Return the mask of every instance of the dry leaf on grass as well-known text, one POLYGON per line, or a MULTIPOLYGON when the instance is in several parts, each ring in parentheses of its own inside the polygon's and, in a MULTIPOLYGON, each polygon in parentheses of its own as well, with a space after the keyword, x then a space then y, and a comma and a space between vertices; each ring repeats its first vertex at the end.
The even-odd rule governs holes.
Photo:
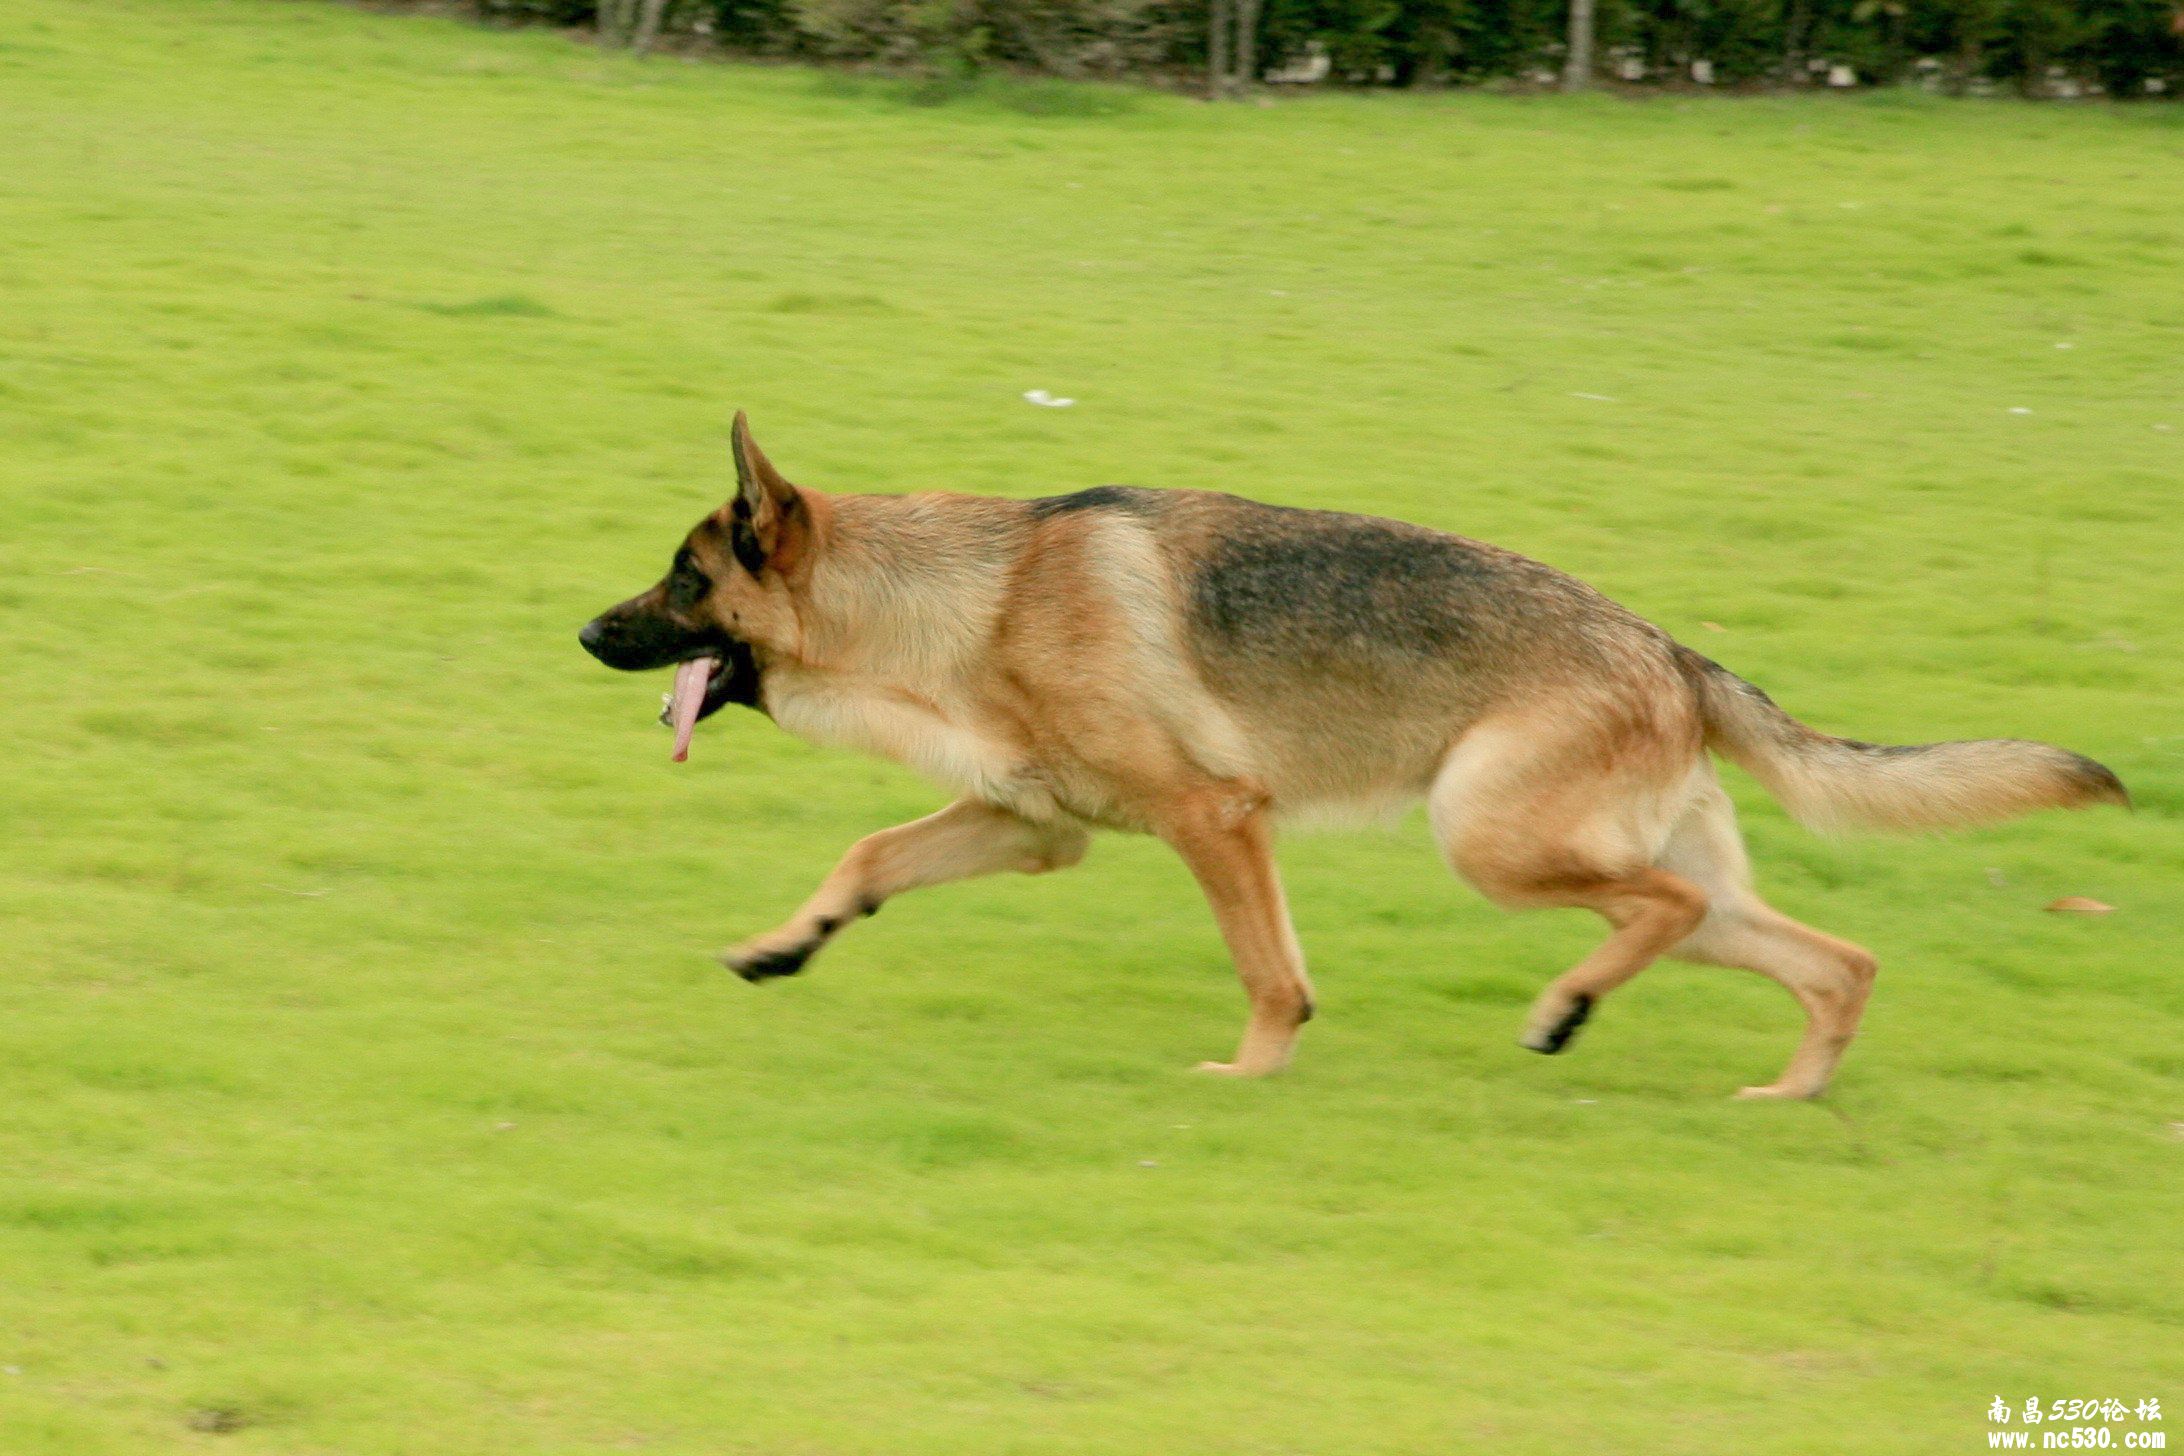
POLYGON ((2070 896, 2055 900, 2044 907, 2045 911, 2098 915, 2111 913, 2115 907, 2084 896, 2070 896))

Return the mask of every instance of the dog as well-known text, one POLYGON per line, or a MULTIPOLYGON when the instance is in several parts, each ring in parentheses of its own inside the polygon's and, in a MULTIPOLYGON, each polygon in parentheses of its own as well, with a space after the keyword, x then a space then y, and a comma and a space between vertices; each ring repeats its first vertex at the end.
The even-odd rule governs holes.
POLYGON ((1662 956, 1756 971, 1781 983, 1804 1009, 1806 1029, 1781 1077, 1742 1096, 1809 1099, 1824 1090, 1858 1027, 1877 969, 1868 950, 1785 917, 1756 895, 1730 799, 1716 780, 1710 753, 1741 766, 1808 827, 1924 829, 1988 822, 2043 808, 2129 802, 2118 776, 2096 761, 2040 742, 1999 739, 1881 747, 1805 727, 1754 686, 1570 576, 1508 550, 1395 520, 1269 505, 1218 493, 1104 486, 1037 500, 824 493, 787 482, 737 414, 731 436, 737 493, 687 534, 663 580, 583 626, 580 643, 606 666, 631 672, 704 661, 702 718, 731 703, 756 708, 800 738, 875 752, 929 776, 959 796, 939 813, 861 839, 787 922, 721 956, 750 981, 795 974, 844 927, 910 889, 1004 871, 1045 873, 1077 864, 1094 828, 1153 833, 1174 848, 1203 889, 1250 1001, 1239 1050, 1205 1071, 1252 1077, 1282 1068, 1315 1002, 1272 855, 1276 824, 1300 817, 1384 813, 1421 800, 1449 865, 1505 908, 1584 906, 1608 922, 1606 941, 1546 987, 1529 1012, 1521 1044, 1546 1054, 1563 1050, 1604 996, 1662 956))

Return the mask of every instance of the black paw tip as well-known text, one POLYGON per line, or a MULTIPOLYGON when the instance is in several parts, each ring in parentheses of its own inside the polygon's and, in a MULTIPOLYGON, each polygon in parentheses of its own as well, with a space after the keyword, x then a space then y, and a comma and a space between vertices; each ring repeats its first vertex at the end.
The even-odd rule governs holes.
POLYGON ((749 959, 730 963, 730 967, 745 981, 755 983, 770 979, 795 975, 803 969, 816 947, 805 946, 786 951, 772 952, 749 959))
POLYGON ((1563 1050, 1589 1018, 1594 1004, 1592 996, 1580 994, 1574 998, 1570 1008, 1559 1022, 1536 1044, 1527 1043, 1534 1050, 1547 1055, 1553 1055, 1563 1050))

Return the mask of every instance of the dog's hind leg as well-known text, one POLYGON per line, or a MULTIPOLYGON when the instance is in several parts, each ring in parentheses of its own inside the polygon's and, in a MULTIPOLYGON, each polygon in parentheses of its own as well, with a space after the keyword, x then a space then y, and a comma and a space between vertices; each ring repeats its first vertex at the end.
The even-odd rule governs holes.
POLYGON ((1082 859, 1088 846, 1088 833, 1075 826, 1039 823, 983 803, 963 799, 932 815, 867 836, 853 845, 806 903, 785 924, 721 954, 721 962, 751 982, 796 973, 834 934, 859 917, 872 915, 887 898, 912 889, 1010 870, 1034 874, 1067 867, 1082 859))
POLYGON ((1255 1076, 1277 1071, 1288 1062, 1300 1026, 1313 1015, 1312 992, 1272 854, 1272 833, 1261 796, 1223 787, 1186 793, 1162 810, 1155 827, 1185 862, 1206 895, 1250 1002, 1249 1019, 1234 1060, 1202 1063, 1199 1070, 1237 1076, 1255 1076))
POLYGON ((1562 1051, 1604 997, 1692 933, 1707 911, 1707 895, 1698 884, 1653 862, 1689 791, 1697 739, 1684 748, 1660 725, 1575 711, 1548 718, 1475 727, 1451 752, 1427 796, 1432 825, 1451 866, 1492 900, 1509 908, 1578 907, 1594 910, 1612 926, 1608 939, 1543 990, 1528 1017, 1521 1044, 1546 1054, 1562 1051))
POLYGON ((1797 1049, 1776 1083, 1742 1089, 1744 1097, 1811 1098, 1823 1091, 1856 1032, 1876 974, 1875 958, 1863 948, 1798 923, 1765 904, 1751 888, 1748 862, 1729 799, 1717 784, 1708 784, 1673 831, 1659 864, 1703 886, 1709 898, 1708 914, 1691 935, 1668 952, 1677 959, 1752 970, 1780 982, 1806 1010, 1807 1025, 1797 1049))

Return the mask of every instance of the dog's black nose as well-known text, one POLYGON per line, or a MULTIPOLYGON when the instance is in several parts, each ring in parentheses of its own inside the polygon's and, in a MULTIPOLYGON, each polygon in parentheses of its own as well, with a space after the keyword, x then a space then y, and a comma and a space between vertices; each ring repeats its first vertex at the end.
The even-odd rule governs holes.
POLYGON ((579 634, 580 645, 588 652, 595 656, 599 654, 605 633, 600 621, 594 619, 581 628, 579 634))

